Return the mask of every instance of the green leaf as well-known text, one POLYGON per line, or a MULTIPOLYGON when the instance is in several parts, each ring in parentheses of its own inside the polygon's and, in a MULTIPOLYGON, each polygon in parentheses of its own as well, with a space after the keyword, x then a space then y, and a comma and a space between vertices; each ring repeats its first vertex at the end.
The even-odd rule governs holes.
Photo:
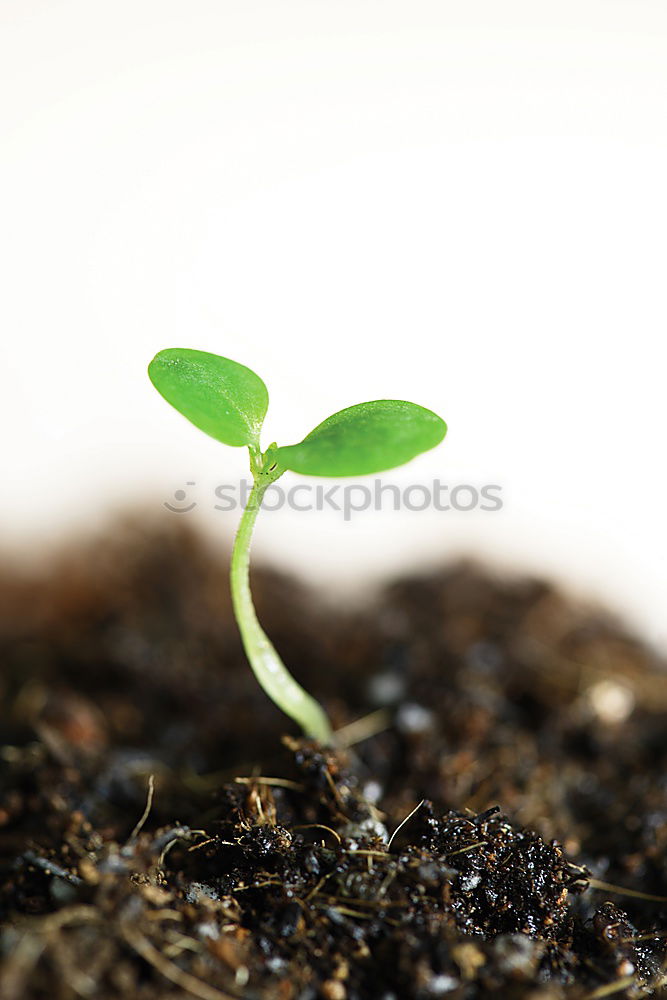
POLYGON ((175 348, 160 351, 149 365, 148 374, 154 386, 166 400, 197 427, 217 440, 232 446, 257 445, 261 428, 268 406, 268 392, 264 383, 252 370, 236 362, 214 354, 195 350, 175 348))
POLYGON ((408 462, 417 455, 436 446, 444 438, 447 428, 445 422, 433 412, 415 404, 399 400, 376 400, 355 405, 337 412, 318 425, 301 443, 276 449, 276 459, 280 466, 303 474, 336 477, 361 475, 380 472, 408 462))

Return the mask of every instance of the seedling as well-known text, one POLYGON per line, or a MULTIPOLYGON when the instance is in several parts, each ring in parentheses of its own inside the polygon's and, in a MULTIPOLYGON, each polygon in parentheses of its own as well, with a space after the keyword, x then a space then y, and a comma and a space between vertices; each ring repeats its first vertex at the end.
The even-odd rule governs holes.
POLYGON ((225 445, 248 448, 253 485, 238 528, 231 557, 230 583, 234 611, 247 657, 261 686, 278 707, 297 722, 307 735, 328 744, 332 737, 331 725, 321 706, 291 676, 258 621, 252 599, 249 578, 249 555, 252 532, 266 489, 288 470, 307 475, 333 477, 357 476, 381 472, 403 464, 441 442, 447 430, 445 422, 432 411, 403 400, 377 400, 354 405, 329 416, 297 444, 279 447, 274 442, 263 452, 260 445, 260 434, 268 405, 268 391, 263 381, 250 369, 234 361, 206 352, 179 348, 160 351, 149 365, 148 374, 159 393, 194 425, 225 445))

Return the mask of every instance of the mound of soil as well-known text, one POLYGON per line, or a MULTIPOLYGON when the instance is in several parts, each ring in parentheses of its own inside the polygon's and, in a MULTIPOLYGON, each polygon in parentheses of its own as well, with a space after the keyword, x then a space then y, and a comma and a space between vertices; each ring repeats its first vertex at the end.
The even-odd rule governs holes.
POLYGON ((225 565, 180 526, 167 533, 136 523, 61 557, 38 579, 7 572, 1 577, 0 940, 2 1000, 159 1000, 247 998, 251 1000, 383 1000, 502 997, 539 999, 659 996, 667 986, 667 671, 654 655, 609 617, 571 601, 542 581, 498 579, 469 564, 391 585, 368 610, 342 613, 317 603, 292 580, 259 570, 254 579, 259 616, 293 673, 328 709, 346 749, 332 750, 304 740, 263 695, 246 664, 230 608, 225 565))

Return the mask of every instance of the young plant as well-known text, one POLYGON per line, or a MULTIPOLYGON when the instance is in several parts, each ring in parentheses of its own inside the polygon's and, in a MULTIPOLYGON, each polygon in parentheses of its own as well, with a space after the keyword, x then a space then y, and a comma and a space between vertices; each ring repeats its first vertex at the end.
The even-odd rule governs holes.
POLYGON ((300 725, 307 735, 327 744, 333 733, 323 708, 291 676, 259 623, 252 600, 249 579, 249 553, 253 527, 267 488, 288 470, 306 475, 336 477, 355 476, 381 472, 405 463, 441 442, 447 430, 445 422, 432 411, 402 400, 377 400, 354 405, 329 416, 297 444, 279 447, 274 442, 263 452, 260 445, 260 434, 268 405, 268 392, 263 381, 250 369, 229 359, 196 350, 174 348, 159 352, 148 367, 150 380, 161 395, 197 427, 228 446, 248 448, 254 484, 240 522, 232 552, 230 578, 233 607, 246 653, 259 683, 275 704, 300 725))

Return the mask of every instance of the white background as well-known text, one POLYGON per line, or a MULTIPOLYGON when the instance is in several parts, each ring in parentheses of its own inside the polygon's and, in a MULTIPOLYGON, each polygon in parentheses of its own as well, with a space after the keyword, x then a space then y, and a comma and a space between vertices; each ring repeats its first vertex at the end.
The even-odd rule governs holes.
POLYGON ((441 412, 451 427, 445 444, 394 475, 393 482, 502 483, 505 506, 501 513, 362 514, 346 525, 337 514, 266 514, 257 539, 257 554, 346 590, 397 570, 469 552, 500 567, 548 574, 620 611, 655 643, 664 643, 667 479, 664 460, 667 195, 667 5, 661 0, 464 0, 189 0, 114 0, 4 0, 0 7, 2 435, 3 549, 27 554, 102 522, 115 510, 139 502, 157 518, 187 517, 227 541, 237 516, 213 511, 213 485, 242 475, 245 458, 196 432, 158 397, 144 375, 147 362, 162 346, 189 346, 225 354, 259 370, 272 392, 266 439, 290 444, 332 411, 366 398, 403 396, 441 412), (189 479, 198 507, 189 515, 169 514, 161 505, 189 479))

